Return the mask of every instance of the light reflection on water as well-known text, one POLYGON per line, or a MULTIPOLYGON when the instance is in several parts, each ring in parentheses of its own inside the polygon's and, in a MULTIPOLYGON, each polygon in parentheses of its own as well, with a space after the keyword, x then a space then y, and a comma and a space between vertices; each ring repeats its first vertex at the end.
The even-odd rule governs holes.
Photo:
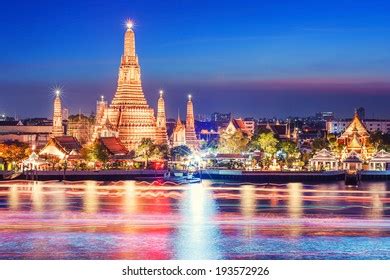
POLYGON ((389 182, 364 183, 357 189, 346 188, 342 182, 309 186, 298 183, 290 183, 286 185, 256 185, 252 184, 232 185, 204 180, 198 184, 175 186, 161 186, 131 181, 126 181, 107 184, 91 181, 73 183, 43 182, 0 183, 0 259, 390 259, 390 201, 389 182))

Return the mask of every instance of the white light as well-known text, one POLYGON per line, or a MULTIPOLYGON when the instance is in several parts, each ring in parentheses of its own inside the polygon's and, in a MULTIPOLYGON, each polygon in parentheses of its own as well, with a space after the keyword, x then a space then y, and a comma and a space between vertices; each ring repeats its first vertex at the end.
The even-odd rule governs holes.
POLYGON ((133 21, 129 20, 128 21, 127 19, 126 24, 127 29, 131 29, 135 26, 134 25, 133 21))
POLYGON ((56 96, 60 96, 61 92, 60 89, 55 89, 55 94, 56 96))
POLYGON ((192 99, 192 95, 190 93, 188 96, 189 101, 190 100, 192 99))

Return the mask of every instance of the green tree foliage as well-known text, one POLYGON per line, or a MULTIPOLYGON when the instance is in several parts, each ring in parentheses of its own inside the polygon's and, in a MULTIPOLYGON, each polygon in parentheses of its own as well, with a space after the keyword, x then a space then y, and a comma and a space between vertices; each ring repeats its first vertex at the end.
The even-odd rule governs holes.
POLYGON ((149 138, 143 138, 140 143, 135 152, 137 158, 138 158, 142 159, 145 163, 145 169, 148 165, 149 160, 153 160, 168 159, 169 153, 169 149, 167 145, 160 145, 154 144, 154 142, 149 138))
POLYGON ((323 149, 327 149, 329 148, 329 144, 327 140, 323 138, 317 138, 313 140, 312 146, 313 152, 316 152, 323 149))
POLYGON ((171 151, 171 156, 175 161, 179 161, 187 157, 192 154, 192 153, 191 149, 188 146, 184 145, 180 145, 182 146, 177 146, 172 148, 171 151))
POLYGON ((375 132, 370 134, 370 142, 378 151, 383 149, 387 151, 390 151, 390 135, 389 133, 385 134, 383 134, 379 131, 375 132))
POLYGON ((280 151, 285 155, 281 160, 283 165, 286 165, 291 168, 292 166, 293 168, 293 164, 299 160, 300 156, 301 155, 297 145, 295 142, 288 141, 284 141, 280 143, 280 151))
POLYGON ((218 150, 221 153, 241 153, 245 151, 246 151, 249 142, 249 138, 244 135, 240 130, 238 130, 233 134, 225 132, 220 135, 218 150))
POLYGON ((257 137, 252 139, 251 145, 257 149, 261 150, 265 153, 265 157, 269 158, 273 158, 273 157, 277 151, 277 147, 279 143, 279 141, 272 132, 266 132, 259 134, 257 137))
POLYGON ((109 159, 109 154, 105 147, 99 142, 97 140, 97 142, 84 146, 82 150, 81 151, 81 155, 84 160, 90 162, 96 162, 98 161, 103 163, 104 165, 109 159))

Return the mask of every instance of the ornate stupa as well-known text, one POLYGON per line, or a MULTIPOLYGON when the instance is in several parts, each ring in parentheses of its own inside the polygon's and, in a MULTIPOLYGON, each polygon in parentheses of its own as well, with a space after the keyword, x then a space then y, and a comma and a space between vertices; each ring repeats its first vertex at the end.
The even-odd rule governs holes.
POLYGON ((163 92, 164 91, 160 90, 160 96, 158 100, 157 112, 156 133, 156 143, 159 144, 168 144, 167 128, 166 124, 165 103, 163 96, 163 92))
POLYGON ((172 136, 172 146, 174 147, 184 145, 186 145, 186 129, 182 122, 181 121, 180 115, 178 112, 178 116, 175 128, 174 129, 172 136))
POLYGON ((58 89, 55 90, 54 108, 53 117, 52 136, 54 137, 63 136, 64 133, 62 121, 62 106, 61 99, 60 94, 61 96, 61 91, 58 89))
POLYGON ((144 138, 156 139, 156 124, 153 109, 148 105, 143 92, 141 81, 141 70, 135 50, 135 36, 132 23, 128 21, 124 41, 124 52, 122 56, 120 65, 117 90, 109 107, 108 114, 109 121, 118 132, 119 138, 126 148, 131 150, 137 147, 138 143, 144 138))
POLYGON ((186 145, 195 150, 198 146, 198 141, 196 137, 195 128, 194 117, 194 113, 192 100, 192 96, 190 95, 188 96, 187 107, 186 126, 186 145))

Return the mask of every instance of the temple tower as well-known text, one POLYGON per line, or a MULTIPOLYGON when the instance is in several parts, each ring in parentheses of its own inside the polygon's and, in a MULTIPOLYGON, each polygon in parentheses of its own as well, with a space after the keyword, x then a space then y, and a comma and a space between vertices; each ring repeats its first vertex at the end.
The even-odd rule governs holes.
POLYGON ((173 132, 172 138, 173 138, 172 142, 172 146, 174 147, 184 145, 186 145, 186 129, 182 122, 181 121, 179 112, 178 111, 178 116, 175 128, 173 132))
POLYGON ((135 51, 135 36, 132 23, 128 22, 124 40, 124 52, 122 56, 119 71, 117 89, 109 108, 108 117, 109 121, 118 131, 121 142, 130 150, 135 149, 143 138, 149 138, 154 141, 156 138, 156 126, 153 109, 149 107, 145 98, 142 87, 140 66, 138 62, 138 57, 135 51))
POLYGON ((198 141, 196 137, 195 128, 194 117, 194 113, 192 100, 192 96, 190 95, 188 96, 187 107, 186 126, 186 143, 190 148, 195 149, 198 147, 198 141))
POLYGON ((168 140, 166 122, 165 106, 165 102, 163 96, 163 92, 164 91, 160 90, 160 96, 158 100, 157 114, 156 133, 156 143, 159 144, 168 144, 168 140))
POLYGON ((105 100, 103 94, 98 101, 97 99, 96 107, 96 111, 95 122, 97 125, 101 125, 103 121, 104 116, 106 113, 108 106, 108 102, 105 100))
POLYGON ((59 89, 56 89, 55 92, 54 106, 53 119, 52 136, 54 137, 63 136, 64 133, 62 121, 62 106, 61 99, 60 97, 61 93, 59 89))

